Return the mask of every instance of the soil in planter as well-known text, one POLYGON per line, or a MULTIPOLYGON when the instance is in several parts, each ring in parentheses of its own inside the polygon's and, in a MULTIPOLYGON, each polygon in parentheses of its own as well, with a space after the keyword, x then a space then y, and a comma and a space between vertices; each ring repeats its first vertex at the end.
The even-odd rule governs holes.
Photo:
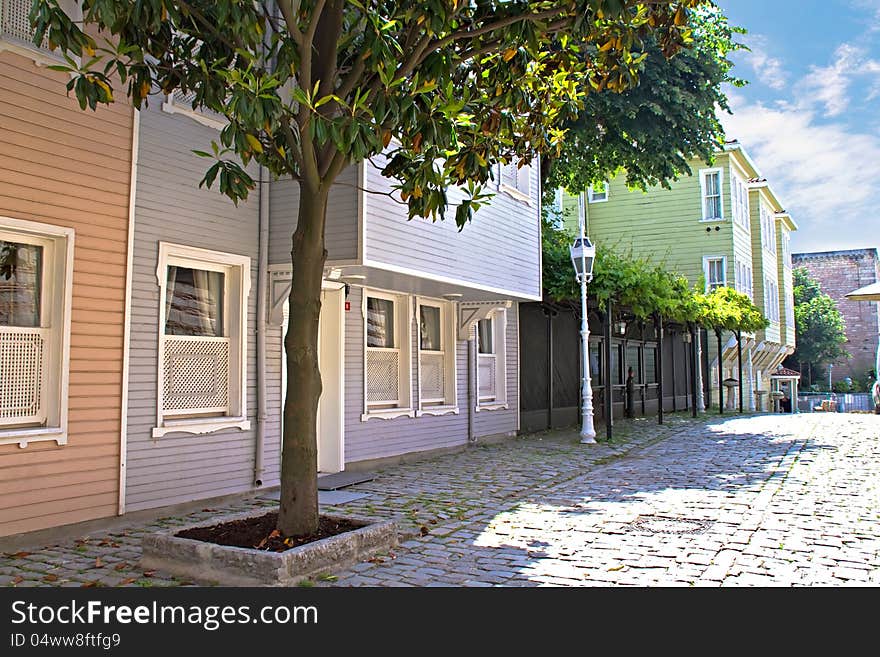
POLYGON ((227 522, 212 526, 192 528, 179 532, 175 536, 221 545, 257 549, 267 551, 282 552, 295 547, 361 528, 364 524, 353 521, 335 519, 324 516, 319 516, 319 526, 317 532, 305 536, 285 538, 276 530, 277 512, 270 512, 265 515, 227 522))

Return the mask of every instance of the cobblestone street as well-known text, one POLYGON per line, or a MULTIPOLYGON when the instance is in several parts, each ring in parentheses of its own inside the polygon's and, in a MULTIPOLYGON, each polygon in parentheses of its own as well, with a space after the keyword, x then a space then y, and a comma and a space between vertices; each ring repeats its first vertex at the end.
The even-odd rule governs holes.
MULTIPOLYGON (((344 489, 367 496, 331 510, 399 520, 402 544, 391 554, 380 556, 343 572, 323 574, 310 583, 320 586, 442 586, 727 585, 880 585, 880 417, 874 415, 819 413, 798 415, 712 416, 697 421, 675 414, 661 428, 650 418, 620 424, 613 444, 580 445, 574 432, 545 433, 381 470, 374 481, 344 489)), ((0 561, 0 584, 22 586, 177 585, 185 582, 137 567, 142 533, 258 506, 273 506, 271 500, 254 499, 134 528, 101 533, 59 545, 4 554, 0 561)))

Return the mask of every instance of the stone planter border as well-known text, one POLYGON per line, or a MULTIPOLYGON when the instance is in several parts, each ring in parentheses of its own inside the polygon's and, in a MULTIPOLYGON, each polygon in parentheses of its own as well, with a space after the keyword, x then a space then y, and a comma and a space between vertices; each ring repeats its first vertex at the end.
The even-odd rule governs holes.
POLYGON ((161 570, 200 583, 233 586, 290 586, 319 573, 343 569, 377 553, 394 547, 397 543, 397 527, 394 521, 376 521, 360 517, 334 514, 321 514, 325 517, 347 520, 364 525, 358 529, 293 548, 282 553, 219 545, 175 536, 178 532, 197 527, 206 527, 226 522, 262 516, 272 510, 260 510, 227 516, 146 535, 142 539, 143 554, 141 564, 143 568, 161 570))

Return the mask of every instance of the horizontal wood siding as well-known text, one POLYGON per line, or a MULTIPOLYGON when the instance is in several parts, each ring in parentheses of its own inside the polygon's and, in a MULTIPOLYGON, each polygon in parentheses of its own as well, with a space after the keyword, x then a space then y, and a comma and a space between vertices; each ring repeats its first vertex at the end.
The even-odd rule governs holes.
MULTIPOLYGON (((459 414, 387 419, 373 418, 366 421, 361 420, 364 404, 364 322, 361 310, 363 288, 353 286, 348 299, 351 303, 351 310, 346 313, 345 342, 345 462, 350 463, 400 455, 415 452, 467 445, 467 341, 458 341, 456 345, 456 377, 459 414)), ((475 414, 475 434, 479 437, 516 431, 516 380, 518 373, 516 366, 516 307, 508 310, 507 350, 508 364, 507 374, 509 411, 485 411, 475 414)), ((417 332, 413 324, 412 371, 413 401, 417 404, 417 332)))
MULTIPOLYGON (((326 231, 326 246, 329 261, 354 261, 358 256, 359 223, 358 218, 357 166, 352 166, 342 172, 332 188, 328 202, 326 231)), ((288 178, 272 182, 270 196, 271 217, 270 222, 270 264, 287 264, 291 263, 292 234, 296 227, 300 192, 298 183, 288 178)))
MULTIPOLYGON (((454 220, 455 207, 463 197, 462 191, 454 188, 448 190, 450 206, 445 222, 419 218, 407 221, 406 206, 386 195, 392 188, 392 181, 383 176, 378 168, 368 164, 366 172, 366 187, 369 193, 363 194, 367 212, 365 258, 371 262, 387 264, 441 277, 445 277, 500 289, 531 297, 541 297, 541 245, 538 196, 539 184, 537 166, 531 169, 531 204, 513 197, 505 191, 499 191, 491 201, 475 213, 474 220, 459 231, 454 220)), ((381 165, 383 157, 375 159, 381 165)))
POLYGON ((68 444, 60 447, 53 442, 33 442, 23 449, 15 445, 0 445, 0 536, 115 515, 118 507, 124 306, 133 109, 123 101, 94 111, 81 111, 74 97, 66 94, 67 75, 36 66, 31 60, 9 52, 0 52, 0 215, 73 228, 75 240, 71 336, 68 444))
MULTIPOLYGON (((693 176, 684 176, 671 184, 671 188, 651 187, 645 192, 627 189, 625 175, 620 175, 611 180, 608 202, 587 203, 589 237, 597 244, 605 246, 619 252, 652 259, 652 263, 686 276, 693 285, 703 274, 703 256, 727 256, 727 280, 732 287, 734 281, 733 256, 734 232, 743 230, 734 225, 731 216, 729 168, 727 164, 727 154, 719 154, 713 167, 723 169, 723 199, 724 213, 728 220, 721 222, 702 222, 702 201, 699 170, 708 166, 698 162, 690 162, 693 176)), ((567 224, 572 228, 576 228, 568 219, 567 224)))
MULTIPOLYGON (((204 149, 219 134, 183 115, 165 113, 156 104, 141 113, 140 140, 136 204, 128 423, 127 509, 131 511, 250 490, 252 486, 255 449, 256 409, 256 320, 259 192, 237 206, 217 191, 198 187, 207 162, 192 153, 192 149, 204 149), (247 415, 252 421, 252 430, 228 429, 204 435, 173 433, 160 438, 151 438, 157 419, 159 289, 156 276, 159 241, 249 256, 252 267, 247 319, 247 415)), ((266 455, 277 452, 279 416, 277 412, 269 416, 266 455)), ((267 360, 270 374, 280 369, 280 357, 267 360)), ((266 465, 277 469, 277 458, 266 465)))
MULTIPOLYGON (((750 207, 753 260, 754 303, 761 311, 763 315, 769 319, 769 309, 765 307, 765 299, 764 294, 765 286, 764 281, 765 275, 777 283, 781 300, 783 291, 778 279, 777 254, 769 253, 762 245, 762 229, 760 215, 760 210, 762 203, 762 195, 760 190, 751 190, 750 195, 750 207)), ((780 343, 780 326, 778 322, 771 322, 770 326, 757 334, 758 339, 776 343, 780 343)), ((773 204, 767 203, 768 207, 773 211, 773 204)), ((776 230, 776 223, 774 218, 773 230, 776 230)), ((781 251, 781 242, 776 248, 781 251)), ((784 317, 780 317, 784 322, 784 317)))

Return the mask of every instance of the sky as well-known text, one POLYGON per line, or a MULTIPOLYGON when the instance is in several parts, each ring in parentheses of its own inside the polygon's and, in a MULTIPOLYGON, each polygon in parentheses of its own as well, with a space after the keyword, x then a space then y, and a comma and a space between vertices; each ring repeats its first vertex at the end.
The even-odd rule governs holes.
POLYGON ((750 82, 745 88, 727 88, 733 114, 721 117, 728 139, 739 140, 799 226, 792 238, 792 252, 880 247, 880 0, 716 0, 733 24, 746 28, 749 34, 739 37, 751 50, 735 53, 733 74, 750 82))

